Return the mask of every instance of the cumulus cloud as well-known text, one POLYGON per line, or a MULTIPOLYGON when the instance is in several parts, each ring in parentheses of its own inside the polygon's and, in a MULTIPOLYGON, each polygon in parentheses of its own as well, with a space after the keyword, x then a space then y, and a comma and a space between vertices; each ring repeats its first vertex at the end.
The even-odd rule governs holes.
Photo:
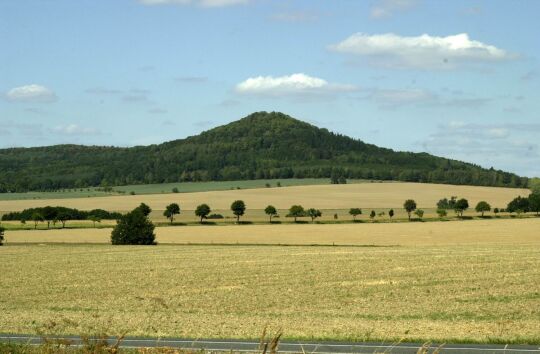
POLYGON ((470 39, 468 34, 464 33, 442 37, 425 34, 413 37, 400 36, 392 33, 371 35, 363 33, 355 33, 341 42, 330 46, 329 50, 364 58, 371 64, 395 68, 438 69, 453 69, 461 65, 490 62, 499 62, 513 59, 517 56, 494 46, 470 39))
POLYGON ((374 3, 371 9, 370 16, 375 19, 387 18, 392 16, 395 13, 405 11, 414 8, 418 4, 418 0, 379 0, 374 3))
POLYGON ((139 0, 139 3, 145 5, 187 5, 194 4, 203 7, 211 8, 214 7, 223 7, 236 5, 247 4, 251 0, 139 0))
POLYGON ((13 88, 7 92, 5 96, 7 100, 11 101, 28 102, 54 102, 57 98, 54 92, 50 89, 44 86, 36 84, 31 84, 27 85, 13 88))
POLYGON ((236 92, 243 94, 276 97, 292 95, 319 95, 334 94, 341 92, 353 91, 357 88, 352 85, 347 85, 330 83, 323 79, 306 75, 302 73, 297 73, 287 76, 274 77, 272 76, 261 76, 249 78, 236 86, 236 92))

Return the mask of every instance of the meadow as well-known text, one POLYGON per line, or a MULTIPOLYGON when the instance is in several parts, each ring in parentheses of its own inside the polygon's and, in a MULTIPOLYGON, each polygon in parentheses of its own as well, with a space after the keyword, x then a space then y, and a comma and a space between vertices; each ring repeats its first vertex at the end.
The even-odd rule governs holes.
MULTIPOLYGON (((94 245, 9 245, 1 249, 2 277, 0 284, 0 332, 33 333, 39 328, 46 327, 58 334, 96 333, 103 330, 110 334, 204 338, 256 338, 265 326, 273 329, 282 328, 285 338, 351 340, 470 342, 540 343, 540 293, 538 289, 540 251, 538 236, 521 238, 517 231, 512 241, 505 245, 477 239, 462 245, 423 245, 421 236, 417 246, 372 247, 304 246, 232 246, 216 245, 196 246, 164 245, 153 247, 94 245)), ((475 237, 473 232, 461 238, 475 237)))

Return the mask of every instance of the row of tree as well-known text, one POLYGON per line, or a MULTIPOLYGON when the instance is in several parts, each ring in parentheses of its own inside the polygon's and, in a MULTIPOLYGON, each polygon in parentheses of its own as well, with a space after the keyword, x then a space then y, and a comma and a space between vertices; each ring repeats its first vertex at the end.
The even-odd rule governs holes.
POLYGON ((50 228, 51 222, 54 226, 59 221, 64 229, 67 221, 72 220, 90 220, 94 222, 94 224, 103 220, 118 220, 123 214, 116 212, 111 212, 101 209, 96 209, 89 211, 82 211, 77 209, 58 206, 54 207, 50 206, 45 207, 31 208, 18 212, 12 212, 2 215, 2 221, 20 221, 23 223, 30 221, 34 222, 34 227, 35 229, 40 222, 47 222, 47 228, 50 228))

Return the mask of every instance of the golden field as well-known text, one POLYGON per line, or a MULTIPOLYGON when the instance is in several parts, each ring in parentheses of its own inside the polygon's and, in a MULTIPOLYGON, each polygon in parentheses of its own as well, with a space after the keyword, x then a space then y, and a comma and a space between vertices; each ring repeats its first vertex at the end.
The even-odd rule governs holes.
POLYGON ((506 188, 410 183, 357 183, 359 184, 298 186, 290 187, 234 190, 173 194, 157 194, 98 197, 67 199, 48 199, 0 201, 0 212, 17 211, 32 207, 40 207, 49 205, 70 207, 85 210, 100 208, 113 211, 129 211, 143 202, 157 211, 163 211, 166 205, 175 202, 180 204, 182 210, 193 211, 198 204, 207 203, 214 210, 229 210, 230 204, 237 199, 244 200, 248 209, 263 209, 270 204, 279 209, 287 209, 294 204, 300 204, 307 208, 330 209, 348 209, 352 207, 371 209, 401 208, 406 199, 416 199, 419 208, 435 208, 437 201, 444 197, 456 196, 467 198, 472 208, 480 199, 490 203, 492 207, 506 207, 508 202, 519 195, 528 197, 530 190, 506 188))
MULTIPOLYGON (((540 343, 540 292, 538 286, 540 275, 540 247, 527 238, 521 239, 516 229, 514 243, 503 245, 484 241, 465 245, 380 247, 238 246, 183 246, 177 245, 148 247, 97 245, 9 245, 0 249, 2 276, 0 284, 0 332, 31 333, 44 324, 54 320, 56 333, 87 333, 89 328, 105 329, 111 334, 119 334, 202 338, 211 337, 253 338, 259 335, 263 327, 282 328, 286 338, 323 339, 453 341, 540 343)), ((462 238, 476 237, 472 232, 462 238)), ((464 223, 449 223, 456 227, 464 223)))
MULTIPOLYGON (((540 218, 515 219, 502 219, 432 222, 320 224, 247 225, 211 226, 181 226, 156 228, 156 239, 159 243, 172 244, 206 243, 227 244, 322 245, 389 245, 412 246, 502 244, 500 245, 525 244, 540 245, 540 218)), ((56 229, 54 230, 26 230, 6 232, 7 243, 110 243, 111 229, 56 229)))

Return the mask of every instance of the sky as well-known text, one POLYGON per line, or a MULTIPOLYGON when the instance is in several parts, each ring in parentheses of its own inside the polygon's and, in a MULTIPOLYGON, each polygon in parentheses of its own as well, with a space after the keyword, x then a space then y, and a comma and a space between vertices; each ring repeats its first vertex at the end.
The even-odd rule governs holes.
POLYGON ((540 1, 534 0, 354 0, 1 0, 0 5, 0 147, 27 147, 68 143, 115 146, 148 145, 195 135, 213 127, 231 122, 257 111, 280 111, 313 124, 373 144, 398 150, 430 153, 532 177, 540 175, 540 28, 540 1))

